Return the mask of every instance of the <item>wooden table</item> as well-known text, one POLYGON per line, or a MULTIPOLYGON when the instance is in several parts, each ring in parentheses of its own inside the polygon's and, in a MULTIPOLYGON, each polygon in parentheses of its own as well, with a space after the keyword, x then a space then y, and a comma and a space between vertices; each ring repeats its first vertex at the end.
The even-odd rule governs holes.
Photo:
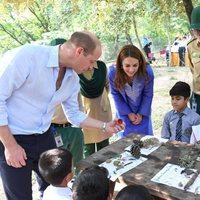
MULTIPOLYGON (((140 184, 146 186, 152 195, 163 199, 176 200, 176 199, 183 200, 195 200, 200 199, 200 196, 196 196, 195 194, 162 184, 157 183, 150 181, 167 163, 178 164, 178 159, 186 154, 190 151, 192 147, 180 145, 174 145, 169 143, 162 145, 155 151, 146 157, 149 159, 131 170, 123 174, 118 180, 123 181, 126 185, 133 184, 140 184)), ((98 165, 102 163, 108 159, 112 158, 117 155, 122 153, 126 147, 132 144, 133 138, 141 138, 141 135, 132 134, 124 138, 119 140, 115 142, 94 154, 83 160, 78 163, 78 169, 82 170, 92 165, 98 165)))

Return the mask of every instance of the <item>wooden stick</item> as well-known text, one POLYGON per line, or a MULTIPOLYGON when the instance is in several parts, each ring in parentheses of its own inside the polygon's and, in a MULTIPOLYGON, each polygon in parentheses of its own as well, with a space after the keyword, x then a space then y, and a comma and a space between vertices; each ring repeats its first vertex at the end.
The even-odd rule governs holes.
POLYGON ((187 190, 194 182, 200 173, 200 170, 197 170, 194 174, 186 184, 184 187, 184 190, 187 190))

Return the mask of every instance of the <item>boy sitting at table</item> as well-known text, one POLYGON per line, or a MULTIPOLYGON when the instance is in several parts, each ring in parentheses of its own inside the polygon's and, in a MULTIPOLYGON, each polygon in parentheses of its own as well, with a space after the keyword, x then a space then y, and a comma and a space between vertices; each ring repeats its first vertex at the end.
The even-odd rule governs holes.
POLYGON ((169 92, 169 93, 171 97, 171 102, 173 109, 165 114, 163 125, 161 133, 161 137, 164 138, 174 141, 174 140, 189 143, 192 131, 192 126, 200 124, 200 116, 195 112, 188 107, 187 104, 189 100, 190 94, 190 87, 187 83, 179 81, 173 86, 169 92))
POLYGON ((44 192, 43 196, 43 200, 57 200, 55 199, 64 200, 72 200, 72 192, 70 188, 68 187, 68 183, 71 181, 74 174, 73 170, 73 166, 72 155, 68 150, 64 149, 58 149, 54 149, 48 150, 44 152, 40 155, 39 162, 39 170, 41 174, 45 180, 47 182, 51 185, 49 186, 48 186, 44 192))

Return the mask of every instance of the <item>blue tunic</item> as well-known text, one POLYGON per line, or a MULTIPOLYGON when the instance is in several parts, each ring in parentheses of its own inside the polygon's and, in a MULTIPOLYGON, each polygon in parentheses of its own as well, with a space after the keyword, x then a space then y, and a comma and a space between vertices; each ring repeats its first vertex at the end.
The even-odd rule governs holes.
POLYGON ((116 70, 115 66, 111 65, 109 68, 109 78, 111 93, 115 104, 117 117, 123 119, 123 120, 126 124, 125 130, 121 135, 125 136, 131 133, 138 133, 148 135, 153 135, 151 116, 151 108, 153 96, 153 94, 154 76, 153 71, 150 65, 147 65, 147 78, 146 82, 144 77, 140 78, 136 75, 134 77, 133 82, 131 87, 129 84, 125 84, 121 91, 118 90, 114 85, 114 81, 116 70), (137 125, 132 124, 128 117, 129 112, 130 113, 141 114, 143 117, 141 123, 137 125))

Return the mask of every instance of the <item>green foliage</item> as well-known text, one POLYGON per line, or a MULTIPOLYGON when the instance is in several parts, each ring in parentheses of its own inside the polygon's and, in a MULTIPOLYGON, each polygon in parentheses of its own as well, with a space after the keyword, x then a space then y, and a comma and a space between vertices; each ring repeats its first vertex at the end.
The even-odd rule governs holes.
MULTIPOLYGON (((147 1, 139 0, 135 0, 131 1, 127 0, 79 0, 75 1, 63 0, 50 0, 46 1, 42 0, 22 0, 18 1, 10 0, 6 0, 7 4, 3 4, 4 0, 0 5, 1 14, 0 21, 0 39, 4 40, 0 47, 1 52, 19 45, 36 40, 50 40, 56 37, 63 37, 67 38, 74 30, 89 30, 95 32, 101 40, 103 42, 105 51, 103 58, 107 60, 115 59, 117 53, 120 47, 127 43, 133 43, 140 47, 140 41, 143 35, 146 34, 152 42, 153 51, 158 51, 165 48, 167 43, 173 40, 177 33, 183 34, 188 32, 188 21, 182 1, 164 0, 151 0, 147 1)), ((194 4, 198 4, 198 0, 194 0, 194 4)))

